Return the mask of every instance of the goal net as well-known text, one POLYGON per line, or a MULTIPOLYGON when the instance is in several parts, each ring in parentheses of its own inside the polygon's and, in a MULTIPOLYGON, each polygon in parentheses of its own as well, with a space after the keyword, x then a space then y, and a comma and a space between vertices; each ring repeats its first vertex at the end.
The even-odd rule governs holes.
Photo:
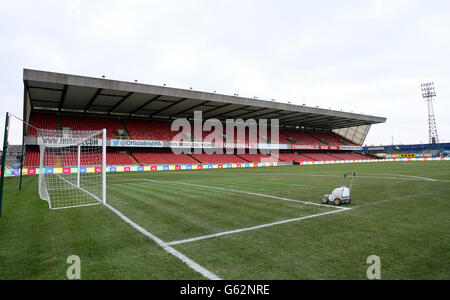
POLYGON ((56 209, 92 205, 106 203, 106 130, 96 131, 49 130, 43 129, 38 129, 38 142, 40 150, 39 194, 41 199, 47 201, 51 209, 56 209))

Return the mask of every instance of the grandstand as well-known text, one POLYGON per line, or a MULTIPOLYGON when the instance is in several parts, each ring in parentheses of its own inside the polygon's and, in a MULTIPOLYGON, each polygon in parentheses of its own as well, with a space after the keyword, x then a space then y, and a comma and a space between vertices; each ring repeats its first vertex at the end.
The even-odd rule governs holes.
MULTIPOLYGON (((38 128, 70 131, 75 130, 94 130, 107 129, 107 166, 128 166, 249 163, 266 161, 283 163, 290 162, 352 160, 367 159, 364 155, 354 153, 360 151, 371 125, 384 122, 385 118, 364 115, 234 96, 157 86, 24 69, 24 120, 38 128), (239 136, 235 130, 234 138, 227 136, 224 125, 221 141, 216 141, 215 148, 227 148, 227 154, 185 154, 177 155, 170 151, 173 146, 171 142, 179 133, 171 130, 171 122, 178 118, 185 118, 191 122, 193 128, 194 111, 201 111, 204 119, 215 118, 224 123, 227 119, 262 120, 279 120, 279 140, 274 142, 270 126, 265 135, 258 135, 252 139, 246 127, 244 137, 239 136), (263 149, 272 143, 280 152, 279 158, 271 158, 266 154, 250 152, 251 149, 263 149), (144 148, 142 141, 148 142, 144 148)), ((24 131, 26 144, 26 154, 24 163, 26 167, 39 167, 39 152, 36 128, 30 127, 24 131)), ((191 134, 184 136, 186 142, 201 143, 210 132, 203 132, 201 136, 196 136, 192 128, 191 134)), ((54 157, 54 164, 57 168, 63 161, 65 165, 74 163, 70 153, 64 157, 54 157)), ((193 144, 185 147, 193 148, 202 146, 193 144)))
POLYGON ((450 150, 450 143, 437 143, 435 144, 422 144, 400 145, 373 146, 369 147, 364 147, 361 152, 368 155, 373 155, 383 157, 390 156, 419 157, 440 157, 445 156, 450 150))

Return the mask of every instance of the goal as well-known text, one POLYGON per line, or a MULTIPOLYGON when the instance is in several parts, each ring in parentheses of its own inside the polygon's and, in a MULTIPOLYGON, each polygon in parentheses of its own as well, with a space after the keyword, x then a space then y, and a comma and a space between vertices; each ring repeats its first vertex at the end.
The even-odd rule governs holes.
POLYGON ((40 150, 39 193, 41 199, 47 201, 50 209, 57 209, 102 204, 106 204, 106 129, 98 131, 47 130, 45 129, 38 129, 38 142, 40 150))

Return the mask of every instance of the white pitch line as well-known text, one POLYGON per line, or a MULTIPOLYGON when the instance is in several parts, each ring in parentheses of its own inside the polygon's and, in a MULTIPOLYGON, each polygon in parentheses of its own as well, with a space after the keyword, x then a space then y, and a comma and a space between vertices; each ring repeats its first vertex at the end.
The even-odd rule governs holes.
POLYGON ((427 181, 431 181, 435 182, 440 180, 426 177, 416 176, 400 174, 395 174, 377 173, 361 173, 364 174, 373 174, 382 175, 393 176, 397 176, 409 178, 416 179, 421 179, 427 181))
POLYGON ((260 225, 251 227, 238 229, 219 233, 213 234, 197 237, 181 240, 169 242, 168 241, 167 245, 177 245, 202 240, 233 234, 238 233, 269 227, 284 224, 308 219, 322 216, 337 213, 348 210, 351 210, 351 208, 342 208, 339 210, 331 211, 312 215, 291 219, 270 223, 260 225))
POLYGON ((206 278, 212 280, 221 280, 221 278, 216 275, 203 267, 194 261, 178 251, 173 248, 167 243, 163 241, 143 228, 132 221, 116 209, 108 204, 103 204, 108 208, 117 215, 123 220, 127 223, 146 236, 155 242, 160 246, 167 252, 175 256, 187 264, 190 268, 204 276, 206 278))
POLYGON ((266 198, 270 198, 278 200, 301 203, 304 204, 317 206, 322 207, 333 208, 337 210, 345 210, 349 208, 337 207, 331 206, 317 203, 298 200, 270 195, 263 194, 245 191, 238 190, 219 187, 204 185, 194 184, 177 181, 160 180, 146 179, 141 179, 150 182, 165 183, 176 184, 196 187, 212 189, 231 192, 252 195, 266 198))
POLYGON ((153 182, 162 183, 167 183, 191 186, 203 188, 213 189, 230 192, 247 194, 262 197, 275 199, 285 201, 302 203, 303 204, 312 205, 329 208, 330 209, 336 209, 333 211, 331 211, 307 216, 291 219, 245 228, 238 229, 214 234, 197 237, 181 240, 169 242, 168 241, 167 245, 176 245, 206 239, 237 233, 278 225, 312 218, 344 211, 351 210, 351 208, 339 207, 332 206, 310 202, 298 200, 257 193, 237 190, 205 185, 194 184, 177 181, 158 180, 146 179, 142 180, 153 182))
MULTIPOLYGON (((383 175, 394 176, 396 177, 376 176, 361 176, 359 175, 356 177, 361 178, 375 179, 400 180, 420 181, 443 182, 450 182, 450 180, 444 180, 436 179, 425 177, 397 174, 370 173, 357 173, 360 174, 364 174, 383 175)), ((308 177, 325 177, 342 178, 342 175, 324 174, 315 174, 293 173, 294 172, 289 173, 264 173, 250 174, 253 176, 275 176, 273 175, 280 176, 290 176, 294 175, 308 177)), ((238 173, 234 173, 235 174, 246 175, 251 175, 243 172, 238 173)))

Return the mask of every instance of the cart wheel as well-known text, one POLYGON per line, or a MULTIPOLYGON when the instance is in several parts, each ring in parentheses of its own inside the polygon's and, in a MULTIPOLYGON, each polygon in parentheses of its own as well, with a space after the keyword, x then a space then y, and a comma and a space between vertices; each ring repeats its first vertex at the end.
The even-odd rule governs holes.
POLYGON ((323 195, 325 196, 322 196, 321 200, 323 204, 327 204, 329 201, 328 195, 323 195))
POLYGON ((340 206, 342 203, 341 197, 340 199, 339 197, 334 199, 334 203, 336 206, 340 206))
POLYGON ((351 204, 351 198, 349 197, 347 201, 347 204, 351 204))

